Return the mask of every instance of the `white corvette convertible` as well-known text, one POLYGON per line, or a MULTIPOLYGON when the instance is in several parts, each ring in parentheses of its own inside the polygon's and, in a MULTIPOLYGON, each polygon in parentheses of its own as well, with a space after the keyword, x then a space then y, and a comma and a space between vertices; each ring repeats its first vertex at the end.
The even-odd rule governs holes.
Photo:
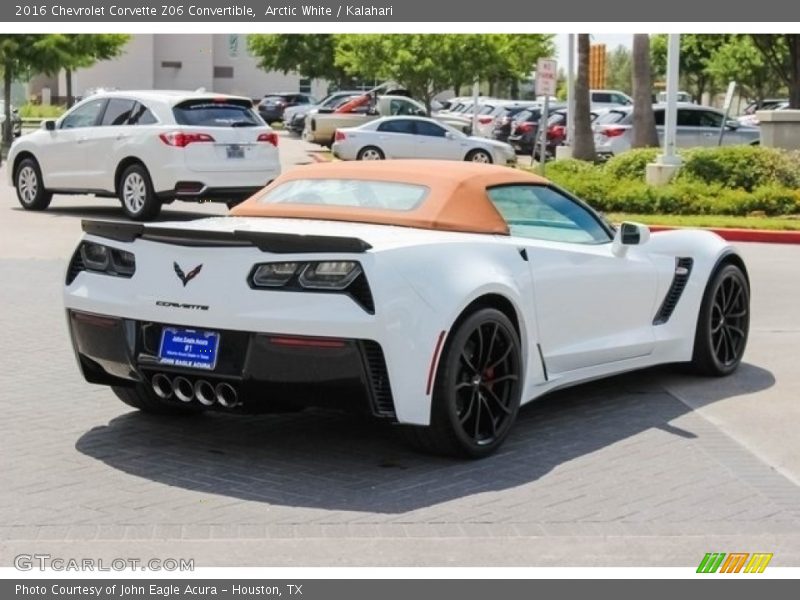
POLYGON ((697 371, 714 376, 730 374, 741 362, 749 327, 749 283, 745 265, 736 250, 714 234, 702 231, 651 232, 634 222, 613 229, 585 204, 538 176, 500 166, 434 161, 385 161, 307 166, 287 172, 225 217, 155 224, 84 221, 84 235, 68 266, 64 296, 72 342, 85 379, 110 387, 122 401, 143 411, 178 414, 210 409, 246 413, 280 411, 317 404, 363 410, 403 426, 410 439, 429 451, 473 457, 487 456, 505 440, 521 405, 555 389, 609 375, 663 363, 689 363, 697 371))

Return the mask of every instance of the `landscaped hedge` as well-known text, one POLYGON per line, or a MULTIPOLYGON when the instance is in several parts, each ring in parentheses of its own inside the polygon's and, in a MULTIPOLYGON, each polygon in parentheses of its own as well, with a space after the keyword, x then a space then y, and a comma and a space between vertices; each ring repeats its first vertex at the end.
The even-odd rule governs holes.
POLYGON ((573 160, 556 161, 548 164, 546 174, 548 178, 585 200, 597 209, 606 212, 625 212, 645 214, 700 214, 745 215, 755 212, 762 212, 768 215, 800 214, 800 155, 769 148, 744 146, 740 147, 704 148, 682 152, 683 166, 675 180, 667 186, 651 187, 644 182, 645 166, 656 159, 659 149, 632 150, 611 159, 602 165, 573 160))

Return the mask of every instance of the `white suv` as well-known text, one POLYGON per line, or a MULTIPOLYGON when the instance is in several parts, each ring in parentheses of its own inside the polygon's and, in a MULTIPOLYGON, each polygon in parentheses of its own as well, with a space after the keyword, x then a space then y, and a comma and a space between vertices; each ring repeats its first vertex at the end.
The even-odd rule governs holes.
POLYGON ((205 93, 153 91, 116 91, 96 94, 82 101, 56 121, 45 121, 40 129, 15 141, 9 152, 9 176, 22 206, 30 210, 45 210, 54 193, 118 196, 126 214, 134 220, 149 220, 157 216, 163 204, 176 200, 219 200, 234 204, 266 185, 280 174, 277 134, 254 112, 251 99, 205 93))

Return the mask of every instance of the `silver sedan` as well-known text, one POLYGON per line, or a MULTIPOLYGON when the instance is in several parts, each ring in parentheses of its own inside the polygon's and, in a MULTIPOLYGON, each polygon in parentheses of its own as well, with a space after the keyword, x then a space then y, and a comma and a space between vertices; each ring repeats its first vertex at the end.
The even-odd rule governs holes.
POLYGON ((372 160, 414 158, 484 162, 504 165, 516 163, 516 155, 512 147, 506 143, 475 136, 469 136, 448 125, 431 118, 402 116, 380 118, 355 128, 340 128, 336 132, 332 149, 334 156, 343 160, 372 160))

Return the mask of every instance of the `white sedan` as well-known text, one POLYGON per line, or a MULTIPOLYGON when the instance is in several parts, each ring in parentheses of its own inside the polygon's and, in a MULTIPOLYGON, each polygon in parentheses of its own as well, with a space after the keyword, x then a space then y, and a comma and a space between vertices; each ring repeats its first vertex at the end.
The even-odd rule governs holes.
POLYGON ((506 143, 475 136, 470 136, 432 118, 402 116, 381 118, 354 128, 341 128, 336 131, 332 149, 334 156, 343 160, 371 160, 420 158, 427 159, 469 161, 482 163, 511 164, 516 163, 516 155, 513 148, 506 143))
POLYGON ((253 111, 251 99, 207 93, 152 91, 115 91, 95 94, 81 102, 59 119, 44 121, 42 128, 15 141, 10 150, 8 172, 11 185, 15 186, 20 204, 27 210, 43 210, 48 207, 54 194, 87 194, 118 197, 126 214, 135 220, 149 220, 157 216, 163 204, 177 199, 194 201, 219 200, 233 204, 259 190, 280 174, 277 134, 253 111))

